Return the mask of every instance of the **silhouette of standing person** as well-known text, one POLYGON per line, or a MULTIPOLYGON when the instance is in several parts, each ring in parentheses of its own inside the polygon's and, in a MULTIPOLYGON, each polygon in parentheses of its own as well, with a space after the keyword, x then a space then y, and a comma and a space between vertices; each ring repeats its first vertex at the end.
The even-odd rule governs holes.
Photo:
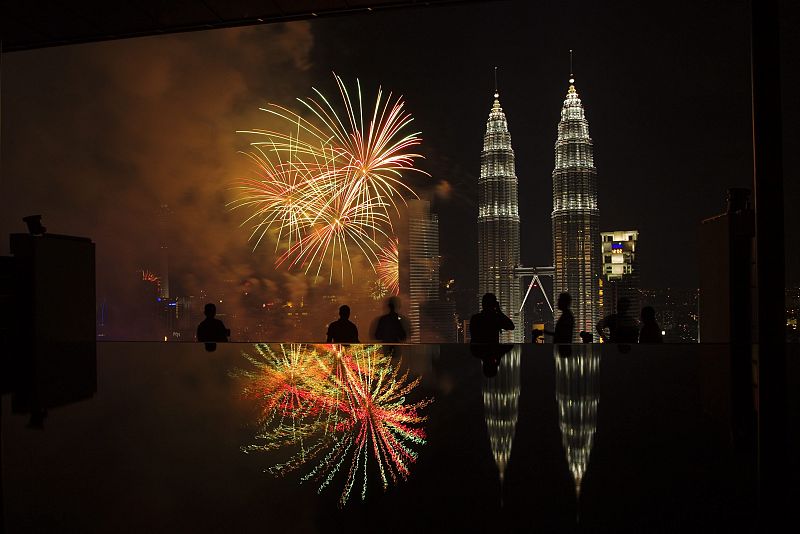
POLYGON ((538 337, 537 333, 540 332, 546 335, 553 336, 553 343, 558 344, 563 344, 572 343, 573 339, 574 323, 574 317, 571 311, 571 296, 566 292, 560 294, 557 303, 557 308, 562 312, 555 326, 555 331, 539 330, 535 330, 534 336, 538 337))
POLYGON ((230 335, 230 330, 225 327, 224 323, 220 320, 215 318, 216 312, 216 306, 212 303, 207 303, 204 308, 204 315, 207 317, 198 325, 196 334, 197 341, 209 343, 222 342, 227 342, 230 335))
POLYGON ((342 305, 339 309, 339 319, 329 324, 327 332, 327 343, 360 343, 358 336, 358 330, 355 324, 349 321, 350 311, 350 307, 346 305, 342 305))
POLYGON ((403 343, 408 337, 410 331, 407 319, 398 313, 400 305, 400 299, 397 297, 390 297, 387 302, 389 312, 379 318, 374 333, 374 338, 384 343, 403 343))
POLYGON ((515 326, 513 322, 501 311, 496 296, 492 293, 486 293, 482 298, 482 311, 471 317, 469 326, 471 343, 499 343, 500 330, 514 330, 515 326))
POLYGON ((663 343, 663 339, 661 329, 656 320, 654 307, 648 306, 642 308, 640 316, 642 325, 639 335, 639 343, 663 343))
POLYGON ((623 297, 617 301, 617 313, 606 316, 598 322, 596 328, 603 341, 609 343, 637 343, 638 339, 638 326, 635 320, 627 316, 627 312, 630 307, 630 299, 623 297), (605 332, 608 328, 608 334, 605 332))

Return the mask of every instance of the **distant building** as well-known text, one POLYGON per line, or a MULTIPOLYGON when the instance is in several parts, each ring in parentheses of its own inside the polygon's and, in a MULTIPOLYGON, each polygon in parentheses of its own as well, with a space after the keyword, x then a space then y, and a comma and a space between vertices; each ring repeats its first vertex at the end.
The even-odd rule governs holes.
POLYGON ((603 291, 602 297, 604 314, 618 313, 617 302, 622 298, 627 298, 630 302, 630 307, 626 315, 634 320, 638 320, 641 307, 640 290, 640 277, 638 257, 638 230, 632 230, 601 232, 603 291))
POLYGON ((580 331, 593 332, 600 317, 600 248, 597 239, 599 231, 598 183, 593 157, 593 142, 589 135, 589 128, 582 103, 575 88, 574 79, 570 78, 570 84, 562 107, 555 150, 555 166, 552 174, 553 191, 552 229, 554 270, 553 289, 553 301, 557 301, 558 296, 565 291, 572 296, 572 310, 575 320, 573 340, 580 343, 580 331))
POLYGON ((729 190, 726 213, 702 221, 699 230, 700 293, 699 298, 699 342, 706 342, 751 344, 757 337, 755 330, 754 305, 756 292, 755 283, 755 216, 749 201, 750 190, 735 188, 729 190))
POLYGON ((427 301, 420 306, 420 341, 424 343, 452 343, 457 342, 458 336, 458 326, 456 314, 455 304, 449 301, 436 299, 427 301))
POLYGON ((438 216, 430 211, 430 202, 423 200, 410 200, 404 214, 398 225, 398 240, 400 295, 403 301, 403 307, 411 325, 410 342, 417 343, 421 342, 444 343, 455 342, 457 338, 457 329, 454 304, 440 299, 439 262, 439 233, 438 216))
POLYGON ((171 213, 167 204, 161 204, 158 218, 159 238, 159 275, 160 279, 159 296, 162 298, 170 298, 169 273, 169 248, 170 216, 171 213))
POLYGON ((524 341, 524 327, 520 312, 521 294, 520 281, 515 272, 520 263, 520 235, 518 205, 518 181, 515 171, 515 158, 505 114, 499 102, 499 94, 495 92, 493 105, 489 113, 481 156, 481 165, 478 183, 478 286, 477 304, 481 302, 484 293, 493 293, 497 298, 501 309, 515 324, 516 330, 501 333, 500 340, 505 343, 511 342, 520 343, 524 341))

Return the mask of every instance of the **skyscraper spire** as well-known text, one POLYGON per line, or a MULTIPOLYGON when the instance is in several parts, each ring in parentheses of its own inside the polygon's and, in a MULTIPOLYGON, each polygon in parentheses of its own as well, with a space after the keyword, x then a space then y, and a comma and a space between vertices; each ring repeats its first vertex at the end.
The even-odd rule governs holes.
POLYGON ((502 311, 508 315, 516 326, 516 330, 501 334, 501 342, 524 342, 524 329, 521 321, 520 306, 521 294, 519 280, 514 270, 520 264, 520 242, 518 204, 518 182, 515 172, 515 160, 506 118, 499 101, 499 94, 495 86, 494 101, 488 117, 481 159, 481 169, 478 181, 479 211, 478 215, 479 289, 478 302, 484 293, 494 293, 499 301, 502 311))
POLYGON ((555 150, 555 166, 553 172, 553 210, 552 214, 554 275, 554 301, 562 291, 572 295, 572 308, 575 318, 574 341, 579 342, 579 331, 593 332, 600 315, 599 286, 600 266, 598 192, 596 171, 593 160, 593 145, 583 107, 574 85, 574 78, 570 78, 570 84, 562 107, 555 150))
POLYGON ((569 50, 570 56, 570 78, 569 83, 572 84, 574 83, 573 64, 573 50, 571 49, 569 50))
POLYGON ((497 77, 498 72, 498 68, 496 65, 494 68, 494 84, 495 88, 494 93, 494 97, 495 99, 499 98, 498 81, 498 75, 497 77))

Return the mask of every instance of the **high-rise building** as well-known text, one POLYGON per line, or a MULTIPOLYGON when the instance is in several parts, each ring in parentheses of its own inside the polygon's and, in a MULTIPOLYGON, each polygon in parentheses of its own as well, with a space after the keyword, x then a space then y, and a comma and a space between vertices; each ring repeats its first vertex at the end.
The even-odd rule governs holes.
POLYGON ((162 204, 160 207, 158 222, 159 232, 159 275, 160 279, 159 294, 160 298, 170 298, 169 277, 169 260, 168 235, 170 231, 170 211, 168 205, 162 204))
POLYGON ((750 203, 750 190, 732 187, 728 192, 727 210, 723 214, 701 221, 698 238, 699 262, 699 341, 705 343, 735 343, 749 345, 757 338, 757 319, 754 305, 757 301, 755 243, 755 214, 750 203))
POLYGON ((617 302, 622 298, 627 298, 630 303, 626 316, 634 321, 638 320, 641 307, 640 288, 640 277, 638 257, 638 230, 633 230, 601 232, 603 286, 602 293, 603 312, 607 315, 611 313, 618 313, 617 302))
POLYGON ((430 211, 430 202, 423 200, 409 200, 407 209, 398 226, 399 277, 401 298, 407 303, 406 311, 411 327, 410 343, 433 342, 439 343, 456 341, 455 307, 451 303, 440 300, 439 264, 440 266, 438 216, 430 211))
POLYGON ((509 316, 516 326, 514 331, 501 333, 501 342, 524 342, 524 328, 520 313, 521 297, 520 282, 515 272, 520 263, 520 239, 518 205, 518 181, 515 172, 515 160, 506 118, 499 101, 499 94, 495 91, 493 104, 488 118, 481 159, 481 168, 478 183, 479 212, 478 216, 479 288, 478 303, 484 293, 495 293, 503 312, 509 316))
POLYGON ((570 84, 562 107, 555 150, 555 167, 552 174, 553 182, 553 207, 552 218, 554 275, 553 292, 555 301, 560 293, 567 292, 572 296, 572 310, 575 318, 574 341, 578 343, 580 331, 593 332, 600 316, 600 248, 597 239, 599 231, 598 191, 596 170, 593 159, 593 145, 583 106, 574 85, 574 79, 570 77, 570 84))

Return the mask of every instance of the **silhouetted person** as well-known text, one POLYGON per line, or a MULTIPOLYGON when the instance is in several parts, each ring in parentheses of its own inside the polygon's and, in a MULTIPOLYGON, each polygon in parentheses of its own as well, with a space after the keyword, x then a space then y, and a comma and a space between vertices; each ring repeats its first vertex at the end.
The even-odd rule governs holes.
POLYGON ((472 316, 469 325, 471 343, 499 343, 500 330, 514 330, 515 327, 512 321, 501 311, 496 296, 492 293, 486 293, 482 299, 482 308, 481 312, 472 316))
POLYGON ((346 305, 342 305, 339 309, 339 319, 329 324, 327 332, 327 343, 360 343, 358 336, 358 330, 355 324, 349 321, 350 311, 350 307, 346 305))
POLYGON ((571 296, 566 292, 560 294, 557 303, 557 308, 562 312, 555 326, 555 331, 540 330, 536 330, 536 332, 541 332, 546 335, 553 336, 553 343, 560 344, 567 344, 573 342, 574 321, 574 317, 571 311, 571 296))
POLYGON ((624 297, 617 300, 617 313, 609 315, 599 321, 596 328, 603 341, 609 343, 637 343, 638 339, 638 326, 636 321, 626 315, 630 307, 630 300, 624 297), (608 334, 605 332, 608 328, 608 334))
POLYGON ((408 320, 397 312, 400 306, 400 299, 397 297, 390 297, 387 301, 389 312, 379 318, 374 333, 375 339, 385 343, 402 343, 408 338, 409 332, 408 320))
POLYGON ((198 341, 210 343, 221 342, 227 342, 230 335, 230 330, 225 327, 224 323, 220 320, 215 318, 216 312, 216 306, 212 303, 207 303, 204 308, 204 313, 207 318, 198 325, 196 334, 198 341))
POLYGON ((661 329, 656 320, 654 307, 647 306, 641 309, 641 329, 639 335, 639 343, 663 343, 663 339, 661 329))

